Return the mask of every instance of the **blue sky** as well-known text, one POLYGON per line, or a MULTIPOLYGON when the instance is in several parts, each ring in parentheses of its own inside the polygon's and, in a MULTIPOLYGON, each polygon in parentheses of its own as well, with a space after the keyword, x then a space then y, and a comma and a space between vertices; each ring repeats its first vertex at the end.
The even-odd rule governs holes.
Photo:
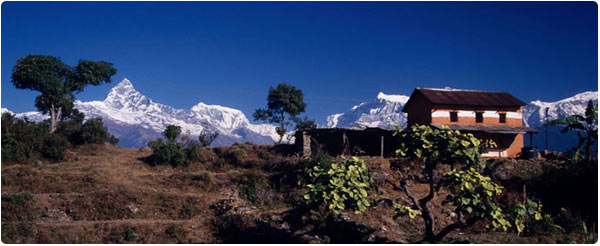
POLYGON ((87 88, 77 98, 81 100, 102 100, 110 88, 125 77, 131 80, 137 90, 158 102, 178 108, 189 108, 199 102, 221 105, 240 109, 250 118, 254 109, 265 106, 268 87, 285 81, 302 89, 307 103, 307 115, 321 123, 327 115, 346 111, 358 103, 374 99, 378 92, 409 95, 415 87, 447 87, 509 92, 525 102, 536 100, 554 101, 585 91, 598 90, 597 5, 593 2, 257 2, 3 2, 1 8, 1 105, 15 112, 35 110, 34 101, 37 92, 16 90, 10 80, 12 68, 18 59, 29 54, 43 54, 61 57, 65 63, 73 65, 80 59, 111 61, 118 70, 111 84, 87 88))

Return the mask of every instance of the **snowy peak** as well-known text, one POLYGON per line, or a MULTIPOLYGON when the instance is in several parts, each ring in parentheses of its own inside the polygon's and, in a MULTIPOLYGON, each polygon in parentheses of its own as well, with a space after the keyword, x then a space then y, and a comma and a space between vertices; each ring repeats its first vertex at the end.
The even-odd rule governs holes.
POLYGON ((218 125, 222 128, 227 129, 233 129, 241 127, 248 126, 249 122, 245 116, 242 111, 218 105, 208 105, 201 102, 194 106, 190 110, 190 116, 203 120, 212 124, 218 125))
POLYGON ((328 116, 324 127, 333 128, 354 128, 377 127, 387 129, 394 129, 394 125, 406 126, 406 113, 400 112, 410 97, 402 95, 389 95, 382 92, 379 92, 375 100, 364 102, 354 106, 347 112, 328 116))
POLYGON ((543 125, 545 121, 545 108, 548 108, 548 120, 552 120, 566 117, 570 115, 584 115, 589 100, 594 101, 597 105, 598 101, 598 91, 589 91, 574 95, 574 96, 554 102, 545 102, 538 100, 533 101, 523 108, 523 117, 524 125, 531 127, 538 127, 543 125))
POLYGON ((131 108, 129 109, 141 108, 145 108, 153 102, 137 91, 135 89, 130 81, 126 77, 114 87, 110 90, 107 96, 103 102, 109 106, 116 109, 131 108))
POLYGON ((384 92, 379 92, 377 96, 378 101, 379 100, 383 100, 397 103, 406 104, 409 98, 408 96, 400 95, 389 95, 382 93, 384 92))

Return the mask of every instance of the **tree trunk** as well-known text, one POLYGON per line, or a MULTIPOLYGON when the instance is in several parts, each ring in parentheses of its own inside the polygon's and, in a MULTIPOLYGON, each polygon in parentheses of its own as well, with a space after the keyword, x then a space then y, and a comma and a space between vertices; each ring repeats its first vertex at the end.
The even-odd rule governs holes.
POLYGON ((419 205, 421 209, 421 213, 425 223, 425 233, 424 240, 427 241, 431 240, 435 240, 435 233, 434 235, 435 227, 435 218, 432 211, 428 208, 428 203, 434 198, 435 194, 433 176, 433 169, 427 168, 427 173, 429 181, 429 194, 425 197, 419 200, 419 205))
POLYGON ((586 145, 587 158, 586 158, 588 162, 592 162, 593 154, 592 156, 593 148, 593 140, 591 136, 592 135, 588 133, 588 137, 586 145))
POLYGON ((281 144, 282 141, 285 134, 284 121, 284 112, 281 112, 281 133, 279 141, 278 140, 277 144, 281 144))
POLYGON ((57 129, 58 120, 60 116, 61 112, 61 108, 59 106, 57 113, 56 111, 56 107, 55 109, 54 104, 51 104, 50 110, 51 126, 49 133, 54 133, 57 129))

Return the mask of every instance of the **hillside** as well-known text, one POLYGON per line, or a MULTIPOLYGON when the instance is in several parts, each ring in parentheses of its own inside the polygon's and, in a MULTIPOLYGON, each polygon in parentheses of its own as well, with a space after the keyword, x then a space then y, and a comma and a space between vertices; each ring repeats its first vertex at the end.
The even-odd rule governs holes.
MULTIPOLYGON (((399 182, 393 159, 365 158, 378 189, 370 192, 373 205, 362 214, 347 212, 337 215, 331 214, 320 218, 316 223, 293 208, 302 203, 302 192, 297 185, 298 174, 309 160, 291 156, 287 157, 276 147, 265 145, 242 145, 206 149, 202 162, 185 167, 151 166, 142 161, 151 153, 106 145, 85 145, 69 152, 67 161, 52 163, 45 161, 26 164, 2 165, 2 242, 7 243, 254 243, 261 242, 330 243, 416 242, 421 236, 422 221, 403 218, 393 219, 392 201, 406 201, 407 197, 392 188, 399 182)), ((541 233, 521 238, 514 233, 492 232, 481 233, 477 227, 451 233, 444 242, 502 243, 566 242, 580 238, 567 239, 563 234, 551 235, 541 233)), ((496 167, 503 180, 508 180, 515 169, 527 176, 540 176, 542 168, 529 164, 529 168, 514 169, 514 161, 496 167)), ((452 216, 451 209, 442 209, 437 215, 441 226, 448 224, 452 216)), ((415 195, 425 196, 428 184, 416 183, 412 188, 415 195)), ((505 197, 519 197, 521 187, 516 185, 514 191, 506 190, 505 197)), ((433 203, 433 207, 439 208, 446 191, 442 190, 433 203)), ((403 169, 418 173, 418 169, 402 163, 403 169)), ((547 202, 549 208, 563 206, 547 202)))

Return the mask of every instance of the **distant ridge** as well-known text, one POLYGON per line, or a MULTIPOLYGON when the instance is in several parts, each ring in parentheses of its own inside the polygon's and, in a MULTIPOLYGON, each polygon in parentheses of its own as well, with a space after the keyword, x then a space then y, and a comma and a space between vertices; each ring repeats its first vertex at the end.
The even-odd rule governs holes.
MULTIPOLYGON (((251 142, 257 144, 273 144, 278 138, 274 126, 266 124, 251 124, 243 113, 239 110, 218 105, 208 105, 201 102, 188 109, 176 109, 166 105, 154 102, 149 98, 136 91, 131 81, 125 78, 111 89, 103 101, 97 101, 83 102, 76 99, 75 107, 85 114, 87 118, 96 117, 102 117, 109 131, 120 139, 119 146, 124 147, 138 147, 145 146, 147 142, 160 137, 162 132, 167 125, 172 124, 182 126, 182 132, 190 131, 192 136, 197 136, 203 128, 203 123, 207 123, 210 128, 220 134, 212 145, 228 145, 238 142, 251 142)), ((18 117, 27 117, 31 120, 39 121, 47 117, 38 112, 17 113, 18 117)))

